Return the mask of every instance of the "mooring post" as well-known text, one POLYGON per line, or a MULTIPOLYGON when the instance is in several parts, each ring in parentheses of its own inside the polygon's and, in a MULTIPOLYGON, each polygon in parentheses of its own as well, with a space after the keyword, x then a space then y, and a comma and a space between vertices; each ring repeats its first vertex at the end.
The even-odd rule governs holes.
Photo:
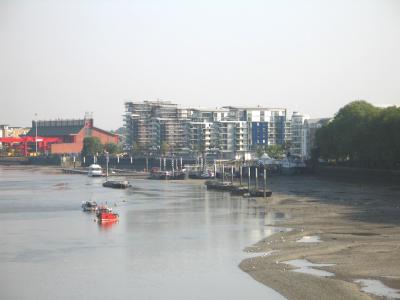
POLYGON ((106 181, 108 181, 109 167, 109 154, 110 153, 106 152, 106 181))
POLYGON ((251 178, 250 180, 251 175, 250 177, 251 173, 251 169, 249 165, 248 170, 248 190, 250 193, 250 182, 251 178))
POLYGON ((264 165, 264 199, 266 196, 266 185, 267 181, 266 176, 266 169, 264 165))
POLYGON ((242 175, 243 172, 242 167, 243 169, 242 165, 239 165, 240 179, 240 186, 242 186, 242 177, 243 173, 242 175))
POLYGON ((255 167, 255 189, 258 190, 258 169, 259 168, 255 167))

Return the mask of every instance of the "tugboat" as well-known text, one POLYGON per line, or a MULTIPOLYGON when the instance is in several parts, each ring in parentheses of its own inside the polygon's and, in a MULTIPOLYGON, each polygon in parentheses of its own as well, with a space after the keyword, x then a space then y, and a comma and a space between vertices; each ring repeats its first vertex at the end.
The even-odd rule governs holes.
POLYGON ((119 216, 118 214, 113 212, 112 209, 112 208, 105 206, 100 206, 99 208, 98 206, 97 216, 96 214, 99 223, 108 222, 114 222, 118 220, 119 216))
POLYGON ((98 207, 97 203, 94 201, 86 201, 82 202, 82 207, 83 211, 88 211, 93 212, 97 211, 98 207))

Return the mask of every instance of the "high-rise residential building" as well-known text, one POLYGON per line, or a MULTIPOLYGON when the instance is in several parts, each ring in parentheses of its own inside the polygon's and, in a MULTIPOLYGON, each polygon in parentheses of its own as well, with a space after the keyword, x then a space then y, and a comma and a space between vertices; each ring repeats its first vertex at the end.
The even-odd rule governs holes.
POLYGON ((178 108, 177 104, 174 104, 169 101, 145 101, 141 102, 125 102, 125 114, 124 116, 127 135, 127 144, 130 146, 137 145, 143 148, 148 148, 159 149, 163 143, 167 143, 171 151, 179 151, 188 146, 188 133, 189 109, 178 108))
POLYGON ((248 145, 253 147, 259 145, 266 146, 278 144, 282 146, 285 142, 285 137, 286 109, 282 108, 272 108, 257 106, 259 107, 228 107, 236 113, 233 114, 237 120, 243 121, 247 121, 248 125, 248 145))
POLYGON ((291 117, 291 124, 290 128, 291 132, 290 145, 290 153, 297 156, 304 157, 306 156, 306 152, 304 136, 303 132, 304 128, 304 123, 308 118, 308 116, 304 115, 301 114, 297 112, 293 112, 292 116, 291 117))
POLYGON ((203 109, 191 108, 190 111, 189 134, 189 148, 197 151, 199 150, 204 151, 214 150, 213 151, 219 150, 218 129, 217 122, 229 119, 230 110, 226 108, 201 108, 203 109))
POLYGON ((215 129, 215 149, 218 149, 222 157, 230 159, 234 158, 238 159, 244 157, 245 153, 249 151, 248 134, 248 122, 244 121, 218 121, 214 123, 215 129))
POLYGON ((171 151, 176 152, 186 150, 219 152, 223 158, 238 158, 243 157, 257 146, 284 145, 290 145, 291 153, 304 156, 305 147, 302 138, 303 122, 308 118, 295 112, 291 119, 287 119, 287 109, 281 108, 228 106, 220 108, 191 108, 185 109, 167 101, 144 101, 140 102, 125 102, 125 123, 128 145, 132 146, 136 144, 142 147, 159 149, 163 143, 169 144, 171 151))
POLYGON ((153 146, 157 146, 159 139, 159 130, 157 125, 153 116, 153 102, 144 101, 142 102, 125 102, 125 111, 124 120, 126 131, 126 141, 127 145, 132 146, 135 144, 142 147, 153 146))
POLYGON ((212 122, 202 121, 204 122, 189 122, 189 147, 191 150, 202 151, 208 151, 215 147, 215 143, 211 143, 216 140, 213 135, 214 131, 214 123, 212 122))

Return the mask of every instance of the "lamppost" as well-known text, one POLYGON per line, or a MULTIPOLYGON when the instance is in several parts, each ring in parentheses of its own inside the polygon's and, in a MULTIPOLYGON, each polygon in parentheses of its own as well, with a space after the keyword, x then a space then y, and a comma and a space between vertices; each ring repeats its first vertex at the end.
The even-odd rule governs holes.
POLYGON ((38 135, 37 126, 37 113, 35 113, 35 156, 37 156, 38 150, 37 135, 38 135))

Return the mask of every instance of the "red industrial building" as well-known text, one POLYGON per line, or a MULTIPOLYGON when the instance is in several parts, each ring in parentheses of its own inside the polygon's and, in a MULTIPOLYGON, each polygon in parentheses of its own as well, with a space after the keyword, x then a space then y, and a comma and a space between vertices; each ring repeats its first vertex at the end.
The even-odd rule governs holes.
POLYGON ((26 136, 35 138, 36 137, 41 138, 45 140, 50 138, 55 139, 55 142, 48 144, 48 148, 51 154, 81 153, 83 146, 83 141, 85 137, 95 137, 99 138, 102 144, 109 143, 118 143, 118 135, 106 131, 93 126, 93 118, 86 118, 84 119, 62 120, 40 121, 32 121, 32 127, 26 136))

